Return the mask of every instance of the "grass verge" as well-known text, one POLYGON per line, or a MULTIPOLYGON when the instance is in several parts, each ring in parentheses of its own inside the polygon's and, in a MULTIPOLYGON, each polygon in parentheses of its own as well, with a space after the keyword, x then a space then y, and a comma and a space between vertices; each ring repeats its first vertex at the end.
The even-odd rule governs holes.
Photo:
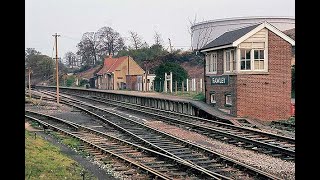
MULTIPOLYGON (((37 136, 35 140, 33 133, 25 131, 25 179, 31 179, 29 180, 38 179, 82 179, 81 173, 83 169, 77 162, 72 159, 61 153, 59 148, 42 139, 41 137, 37 136)), ((96 179, 89 173, 87 173, 86 178, 92 179, 96 179)))

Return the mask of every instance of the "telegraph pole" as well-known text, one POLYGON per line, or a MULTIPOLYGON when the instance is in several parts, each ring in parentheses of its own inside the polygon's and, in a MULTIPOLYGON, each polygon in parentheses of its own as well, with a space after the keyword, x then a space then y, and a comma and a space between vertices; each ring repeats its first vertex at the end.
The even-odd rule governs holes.
POLYGON ((28 70, 28 77, 29 81, 28 79, 29 85, 29 96, 31 100, 31 83, 30 85, 31 81, 30 79, 31 75, 31 67, 29 67, 28 70))
POLYGON ((170 51, 172 54, 172 49, 171 42, 170 38, 167 39, 169 39, 170 51))
POLYGON ((55 37, 56 54, 56 59, 55 57, 56 61, 56 90, 57 94, 56 92, 57 96, 56 94, 57 98, 57 103, 59 106, 59 82, 58 67, 58 59, 59 61, 58 56, 58 48, 57 37, 60 36, 60 34, 59 36, 56 32, 55 35, 51 35, 55 37))

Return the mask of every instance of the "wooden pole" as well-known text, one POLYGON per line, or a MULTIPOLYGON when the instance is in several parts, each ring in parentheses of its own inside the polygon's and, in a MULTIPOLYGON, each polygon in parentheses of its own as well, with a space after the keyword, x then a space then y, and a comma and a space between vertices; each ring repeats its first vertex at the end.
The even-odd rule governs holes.
POLYGON ((28 77, 29 81, 28 79, 29 85, 29 97, 31 100, 31 78, 30 80, 31 76, 31 67, 29 67, 28 70, 28 77))
POLYGON ((59 104, 59 76, 58 71, 59 73, 58 68, 58 48, 57 37, 61 35, 57 35, 57 33, 54 35, 53 35, 55 38, 56 54, 56 59, 55 57, 56 61, 56 89, 57 93, 56 91, 57 101, 58 106, 59 104))

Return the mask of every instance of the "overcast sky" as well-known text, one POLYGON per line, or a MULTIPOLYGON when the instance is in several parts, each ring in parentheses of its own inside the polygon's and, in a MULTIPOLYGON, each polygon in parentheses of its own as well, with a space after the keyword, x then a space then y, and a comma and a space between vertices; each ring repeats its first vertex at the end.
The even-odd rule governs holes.
MULTIPOLYGON (((155 30, 160 33, 164 42, 165 47, 168 47, 170 37, 173 48, 180 48, 189 49, 191 45, 188 29, 190 20, 197 16, 197 21, 248 16, 278 16, 295 17, 295 0, 188 0, 25 0, 25 48, 34 48, 42 53, 51 57, 53 53, 53 49, 54 39, 53 34, 57 33, 61 35, 58 39, 58 55, 63 58, 65 53, 69 51, 76 52, 77 50, 76 46, 85 32, 91 32, 96 31, 104 26, 108 26, 119 32, 122 37, 128 38, 128 31, 135 31, 151 46, 155 40, 153 38, 155 30)), ((130 40, 126 40, 126 45, 130 44, 130 40)))

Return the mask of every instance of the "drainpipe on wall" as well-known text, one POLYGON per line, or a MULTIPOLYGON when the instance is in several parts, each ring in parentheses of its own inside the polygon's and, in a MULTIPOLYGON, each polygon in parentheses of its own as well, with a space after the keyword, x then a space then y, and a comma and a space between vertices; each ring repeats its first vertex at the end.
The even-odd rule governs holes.
POLYGON ((204 90, 205 103, 207 103, 207 99, 206 92, 207 91, 206 86, 206 74, 205 76, 206 68, 205 70, 206 66, 205 54, 199 51, 198 50, 199 55, 203 55, 204 57, 204 64, 203 62, 204 66, 203 64, 204 72, 203 70, 204 74, 204 78, 203 76, 204 82, 203 84, 204 90))

